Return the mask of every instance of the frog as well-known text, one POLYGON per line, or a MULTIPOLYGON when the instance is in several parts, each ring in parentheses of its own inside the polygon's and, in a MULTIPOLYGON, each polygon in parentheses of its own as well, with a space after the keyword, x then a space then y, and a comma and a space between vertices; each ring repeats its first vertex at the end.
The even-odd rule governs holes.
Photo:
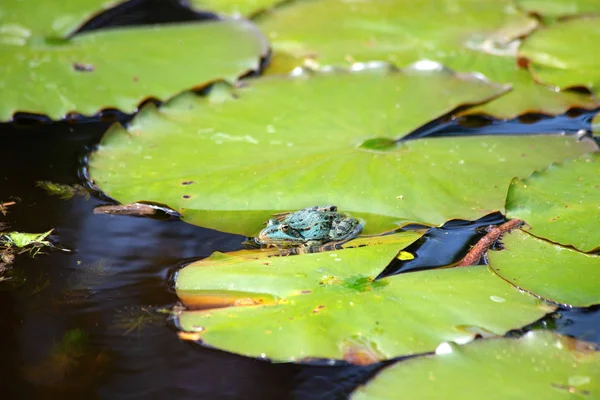
POLYGON ((363 225, 362 221, 337 211, 337 207, 332 205, 316 206, 305 208, 295 212, 277 214, 266 222, 266 226, 255 239, 257 243, 264 246, 289 247, 306 247, 321 246, 330 242, 343 242, 354 238, 361 232, 363 225))

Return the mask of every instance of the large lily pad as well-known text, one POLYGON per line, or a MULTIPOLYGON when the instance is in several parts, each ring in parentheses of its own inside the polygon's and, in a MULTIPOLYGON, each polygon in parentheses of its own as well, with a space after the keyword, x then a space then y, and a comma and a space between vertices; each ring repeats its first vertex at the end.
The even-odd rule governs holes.
POLYGON ((551 301, 562 304, 579 307, 584 307, 600 303, 600 256, 590 255, 566 248, 535 237, 522 231, 516 231, 504 236, 503 242, 506 249, 487 253, 491 268, 499 275, 519 288, 551 301))
POLYGON ((516 9, 510 0, 441 0, 411 1, 384 0, 376 1, 312 0, 286 3, 258 17, 255 21, 271 40, 274 50, 277 70, 305 64, 315 67, 330 65, 346 66, 355 62, 384 61, 403 66, 421 59, 430 59, 444 64, 458 71, 484 73, 490 80, 513 84, 513 92, 486 105, 482 112, 500 118, 513 118, 528 111, 549 114, 561 114, 573 107, 593 108, 589 95, 557 92, 534 82, 529 73, 520 69, 516 57, 519 38, 529 33, 537 27, 537 21, 516 9))
POLYGON ((189 0, 189 4, 194 8, 200 10, 207 10, 236 16, 241 15, 241 16, 250 17, 257 13, 268 9, 276 5, 285 1, 286 0, 189 0))
POLYGON ((506 210, 508 216, 525 220, 531 227, 530 233, 564 245, 571 245, 583 251, 590 251, 600 247, 600 178, 600 155, 596 153, 567 161, 562 164, 552 164, 547 170, 535 173, 526 179, 514 179, 511 183, 506 201, 506 210))
POLYGON ((600 40, 600 17, 591 17, 587 18, 568 19, 535 32, 525 40, 519 50, 520 56, 530 60, 530 69, 536 79, 546 84, 561 88, 578 87, 586 87, 598 95, 600 87, 600 62, 597 56, 597 44, 600 40))
POLYGON ((398 399, 398 393, 402 393, 402 398, 419 399, 448 399, 477 400, 483 398, 493 400, 516 399, 551 399, 600 398, 600 352, 595 351, 591 345, 545 331, 529 332, 522 339, 497 339, 481 340, 462 346, 447 344, 440 346, 436 355, 415 358, 397 363, 385 369, 364 386, 356 390, 352 396, 352 400, 398 399))
POLYGON ((370 363, 396 356, 431 351, 442 341, 452 340, 463 343, 471 340, 478 334, 501 334, 535 320, 553 309, 542 304, 534 297, 520 292, 496 277, 485 266, 429 271, 399 275, 376 281, 372 280, 404 245, 394 243, 295 256, 267 258, 252 260, 223 255, 188 266, 179 272, 176 283, 177 293, 187 306, 198 307, 216 305, 223 298, 230 298, 236 307, 181 312, 177 321, 181 329, 192 333, 205 344, 234 353, 280 361, 296 361, 314 358, 341 359, 355 363, 370 363))
POLYGON ((437 225, 454 218, 473 220, 502 207, 510 179, 515 176, 525 176, 549 163, 598 149, 591 140, 577 141, 574 137, 556 136, 514 137, 441 138, 403 142, 393 141, 424 123, 462 104, 480 102, 501 93, 502 89, 479 80, 442 71, 378 72, 367 70, 360 73, 319 74, 294 78, 276 77, 261 79, 237 90, 218 84, 206 98, 186 94, 158 109, 152 106, 143 109, 127 129, 117 125, 107 133, 97 151, 91 155, 89 169, 92 179, 101 190, 124 204, 144 200, 166 204, 182 214, 184 221, 220 230, 254 236, 271 214, 321 204, 335 204, 343 211, 365 219, 365 234, 390 230, 409 221, 437 225))
POLYGON ((258 68, 260 59, 267 51, 267 44, 261 33, 252 24, 241 21, 214 21, 199 23, 176 24, 114 29, 84 33, 71 36, 66 35, 75 27, 75 16, 89 16, 74 2, 70 2, 72 9, 41 6, 47 14, 30 13, 35 6, 25 2, 13 1, 0 5, 0 53, 3 60, 0 64, 0 121, 10 120, 15 112, 44 114, 56 120, 74 112, 90 116, 105 108, 117 108, 126 113, 132 113, 144 99, 153 98, 164 100, 183 90, 203 85, 218 78, 233 80, 247 72, 258 68), (20 4, 28 4, 27 9, 22 8, 20 4), (60 19, 64 12, 65 20, 60 19), (39 19, 41 25, 36 28, 39 19))

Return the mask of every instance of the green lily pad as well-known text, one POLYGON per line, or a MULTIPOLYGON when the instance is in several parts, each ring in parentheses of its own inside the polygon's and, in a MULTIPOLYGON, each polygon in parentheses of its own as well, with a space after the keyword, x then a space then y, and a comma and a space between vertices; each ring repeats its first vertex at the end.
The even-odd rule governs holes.
POLYGON ((97 151, 90 156, 89 170, 92 180, 101 190, 122 203, 153 201, 167 205, 181 213, 185 222, 253 237, 272 213, 291 211, 319 204, 335 204, 340 210, 366 220, 365 234, 387 231, 410 222, 438 225, 452 218, 475 219, 502 207, 510 179, 515 176, 525 176, 549 163, 598 149, 593 141, 564 136, 439 138, 395 143, 382 151, 381 144, 397 138, 462 104, 477 103, 501 93, 502 89, 479 80, 442 71, 420 71, 390 72, 366 70, 359 73, 334 73, 292 78, 272 77, 258 80, 236 90, 220 83, 206 96, 183 95, 158 109, 151 105, 140 112, 127 129, 117 124, 105 135, 97 151))
POLYGON ((47 14, 29 13, 34 6, 28 3, 15 1, 0 5, 0 52, 5 60, 0 66, 0 121, 10 120, 15 112, 44 114, 54 119, 64 118, 69 113, 92 115, 105 108, 117 108, 126 113, 132 113, 144 99, 153 98, 164 100, 183 90, 200 86, 220 78, 233 81, 242 74, 258 68, 260 59, 267 51, 267 44, 261 33, 250 23, 241 21, 211 21, 200 23, 173 24, 92 31, 72 36, 67 35, 75 26, 75 16, 89 16, 81 10, 78 2, 70 2, 73 10, 42 6, 47 14), (38 19, 43 22, 36 29, 38 19), (22 4, 28 4, 24 10, 22 4))
POLYGON ((515 2, 522 10, 546 17, 554 18, 559 17, 571 17, 583 14, 587 14, 600 13, 600 3, 596 0, 515 0, 515 2))
POLYGON ((239 307, 231 307, 181 312, 178 318, 179 327, 207 345, 238 354, 280 361, 301 361, 313 358, 328 359, 342 359, 353 363, 366 364, 397 356, 431 351, 442 341, 452 340, 463 343, 471 340, 478 334, 500 334, 533 321, 552 309, 535 298, 517 290, 496 277, 486 267, 473 267, 427 271, 400 275, 376 281, 372 280, 397 253, 400 249, 418 236, 413 233, 400 233, 398 243, 394 243, 285 257, 275 257, 249 260, 226 255, 219 255, 184 268, 178 273, 176 284, 177 293, 186 305, 193 307, 209 307, 223 304, 223 297, 239 307))
POLYGON ((600 88, 600 62, 596 56, 597 50, 597 44, 600 40, 600 18, 589 17, 565 20, 535 32, 526 39, 519 49, 519 54, 530 61, 530 69, 535 79, 549 85, 561 88, 578 87, 586 87, 597 95, 600 88))
POLYGON ((600 304, 600 256, 589 255, 557 245, 535 237, 519 230, 504 236, 503 240, 505 250, 488 252, 490 267, 499 275, 519 288, 556 303, 579 307, 585 307, 595 304, 600 304))
POLYGON ((590 94, 567 90, 559 91, 548 90, 548 88, 535 82, 528 71, 508 64, 514 64, 514 60, 502 58, 495 62, 499 65, 505 65, 505 72, 500 80, 500 73, 495 74, 495 79, 505 82, 510 82, 515 89, 490 102, 463 111, 458 115, 471 115, 482 114, 501 119, 513 119, 521 115, 529 113, 533 114, 560 115, 575 107, 590 110, 598 107, 598 100, 590 94))
POLYGON ((274 50, 284 52, 321 65, 345 65, 376 60, 389 62, 399 65, 405 65, 421 59, 431 59, 458 69, 466 66, 468 71, 475 70, 469 67, 481 56, 491 53, 509 54, 507 49, 499 48, 512 40, 528 33, 537 26, 537 21, 515 9, 508 0, 453 0, 429 0, 417 2, 386 0, 374 2, 351 2, 339 0, 289 2, 261 16, 255 21, 272 42, 274 50), (450 23, 439 24, 442 20, 450 23))
POLYGON ((551 400, 583 398, 598 398, 600 394, 600 352, 594 350, 592 345, 546 331, 529 332, 520 339, 495 339, 479 340, 467 345, 444 344, 439 347, 436 355, 415 358, 399 362, 383 370, 373 379, 353 393, 351 400, 369 400, 398 398, 398 393, 402 393, 402 398, 419 399, 459 399, 466 400, 486 398, 491 400, 518 399, 543 399, 551 400))
POLYGON ((538 112, 546 114, 561 114, 574 107, 593 108, 595 103, 585 94, 557 92, 535 82, 529 73, 518 66, 516 55, 520 37, 525 36, 537 27, 537 21, 516 9, 510 0, 428 0, 416 2, 391 0, 367 1, 322 0, 289 2, 256 18, 256 23, 271 40, 277 62, 273 68, 267 68, 267 74, 274 68, 278 72, 287 67, 290 71, 294 66, 307 65, 316 68, 329 65, 346 66, 356 62, 383 61, 403 66, 422 59, 434 60, 460 72, 478 72, 497 82, 513 84, 513 91, 485 105, 481 112, 500 118, 514 118, 526 112, 538 112))
POLYGON ((235 16, 239 15, 247 17, 250 17, 259 12, 267 10, 276 5, 285 1, 286 0, 204 0, 188 0, 189 3, 192 8, 200 10, 208 10, 235 16))
POLYGON ((32 36, 41 36, 51 38, 67 37, 95 15, 100 13, 120 3, 124 3, 124 0, 63 0, 60 4, 60 9, 57 8, 55 3, 42 0, 31 0, 29 1, 7 1, 0 4, 0 43, 10 42, 11 37, 15 40, 25 40, 32 36))
POLYGON ((564 245, 571 245, 583 251, 588 252, 600 247, 600 178, 600 155, 596 153, 566 161, 562 164, 554 164, 544 171, 535 173, 526 179, 515 179, 511 182, 506 201, 506 212, 509 217, 522 219, 528 223, 531 227, 530 233, 564 245))

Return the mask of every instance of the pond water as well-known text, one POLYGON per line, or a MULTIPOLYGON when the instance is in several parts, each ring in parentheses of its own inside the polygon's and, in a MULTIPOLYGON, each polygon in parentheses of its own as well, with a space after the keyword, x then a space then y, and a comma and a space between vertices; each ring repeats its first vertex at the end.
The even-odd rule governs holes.
MULTIPOLYGON (((328 399, 345 398, 355 385, 364 380, 380 366, 368 367, 278 364, 236 356, 180 340, 169 316, 158 312, 178 303, 170 279, 174 271, 191 260, 209 256, 213 251, 237 251, 245 238, 188 225, 180 221, 93 214, 94 207, 106 203, 102 198, 77 196, 68 200, 53 196, 36 186, 36 182, 45 180, 63 184, 83 184, 81 169, 86 155, 98 142, 109 123, 97 118, 76 123, 32 124, 20 125, 0 124, 0 202, 17 201, 0 221, 21 232, 43 232, 55 227, 52 238, 71 252, 51 251, 33 258, 23 255, 17 257, 6 281, 0 283, 0 398, 125 399, 129 398, 224 399, 328 399)), ((413 133, 410 138, 459 134, 499 134, 571 132, 589 128, 592 113, 573 113, 555 118, 532 116, 508 122, 479 119, 456 121, 439 120, 413 133)), ((97 18, 82 29, 89 30, 109 26, 206 18, 210 15, 192 15, 175 1, 137 0, 128 3, 126 7, 97 18)), ((600 343, 600 310, 596 307, 584 310, 562 310, 532 326, 553 329, 584 339, 600 343)), ((117 114, 117 118, 124 121, 129 117, 117 114)))
MULTIPOLYGON (((94 398, 110 399, 133 398, 228 399, 345 398, 349 390, 377 367, 368 368, 343 366, 275 364, 241 357, 181 341, 168 314, 161 314, 156 310, 173 306, 177 301, 169 277, 188 260, 205 257, 216 251, 238 250, 245 238, 188 225, 180 221, 93 214, 93 207, 107 203, 98 197, 77 196, 68 200, 53 196, 35 185, 37 181, 46 180, 64 184, 84 183, 80 173, 86 154, 99 140, 108 123, 96 120, 91 122, 20 125, 0 124, 2 147, 0 162, 0 201, 18 201, 1 220, 15 230, 26 232, 43 232, 54 227, 53 239, 72 252, 52 251, 34 258, 24 255, 17 257, 8 281, 0 283, 0 349, 2 357, 0 380, 3 398, 67 399, 94 398)), ((439 122, 418 135, 457 133, 500 133, 566 131, 572 132, 589 127, 590 112, 571 117, 564 116, 528 124, 517 121, 492 123, 477 127, 461 127, 459 121, 439 122)), ((564 310, 536 324, 600 343, 600 312, 595 308, 584 310, 564 310)))

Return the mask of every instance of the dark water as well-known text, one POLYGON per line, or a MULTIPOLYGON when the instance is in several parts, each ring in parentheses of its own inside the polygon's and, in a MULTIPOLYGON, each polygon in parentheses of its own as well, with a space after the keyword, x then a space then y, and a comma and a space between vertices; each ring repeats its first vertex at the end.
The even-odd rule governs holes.
MULTIPOLYGON (((344 398, 350 389, 372 372, 373 368, 308 366, 276 364, 244 358, 180 341, 167 315, 156 313, 156 308, 172 306, 177 301, 167 278, 183 261, 207 256, 214 251, 230 251, 240 248, 243 237, 192 226, 179 221, 92 214, 93 207, 105 203, 98 198, 77 196, 69 200, 60 199, 35 186, 35 181, 46 180, 67 184, 83 183, 78 173, 83 158, 98 141, 107 124, 98 122, 72 124, 64 123, 23 127, 6 124, 0 125, 1 154, 0 161, 0 201, 18 200, 0 221, 8 223, 13 230, 39 233, 55 227, 54 239, 73 252, 51 251, 34 259, 24 255, 18 257, 10 274, 11 281, 0 283, 0 351, 2 358, 0 377, 2 398, 122 399, 129 398, 228 399, 344 398)), ((538 326, 555 329, 588 340, 600 342, 600 313, 597 307, 585 310, 564 310, 539 322, 538 326)), ((589 117, 580 117, 574 119, 558 118, 554 130, 585 128, 589 117)), ((503 124, 506 133, 519 126, 517 121, 503 124)), ((461 129, 455 124, 439 128, 461 129)), ((533 132, 539 126, 527 125, 533 132)))

